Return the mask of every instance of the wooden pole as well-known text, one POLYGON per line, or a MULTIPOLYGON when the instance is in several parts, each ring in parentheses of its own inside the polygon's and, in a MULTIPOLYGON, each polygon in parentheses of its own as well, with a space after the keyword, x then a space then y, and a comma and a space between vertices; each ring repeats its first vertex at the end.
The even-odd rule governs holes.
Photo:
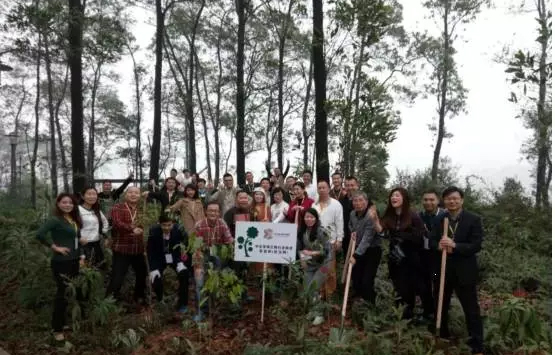
POLYGON ((261 312, 261 317, 260 322, 263 323, 264 321, 265 300, 265 287, 266 281, 267 267, 267 263, 264 263, 263 266, 263 282, 262 293, 261 312))
MULTIPOLYGON (((442 253, 441 265, 440 280, 439 292, 438 297, 438 303, 436 321, 436 339, 439 337, 441 325, 442 313, 443 302, 445 283, 445 277, 447 254, 447 248, 443 248, 442 253)), ((448 238, 448 234, 449 220, 445 216, 443 226, 443 234, 442 238, 448 238)))
MULTIPOLYGON (((346 311, 348 299, 351 276, 353 266, 350 262, 350 256, 344 263, 348 263, 347 280, 346 278, 344 296, 341 316, 342 314, 342 324, 346 315, 346 311)), ((352 243, 352 239, 351 241, 348 255, 352 255, 354 252, 355 247, 355 243, 352 243)))
POLYGON ((352 246, 356 244, 356 242, 352 242, 354 238, 356 241, 356 232, 352 232, 354 233, 351 233, 351 238, 349 242, 349 246, 347 250, 347 254, 345 258, 342 275, 342 284, 344 284, 346 280, 347 272, 349 264, 350 259, 354 251, 352 253, 352 246))

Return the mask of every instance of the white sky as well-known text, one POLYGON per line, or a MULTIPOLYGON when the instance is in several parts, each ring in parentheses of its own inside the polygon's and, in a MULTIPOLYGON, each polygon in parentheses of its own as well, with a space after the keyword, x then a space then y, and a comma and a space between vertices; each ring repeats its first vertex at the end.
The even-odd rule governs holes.
MULTIPOLYGON (((459 65, 459 72, 465 86, 469 90, 467 104, 468 113, 447 122, 448 130, 454 134, 453 138, 443 143, 442 156, 450 156, 462 176, 473 174, 483 177, 488 184, 499 186, 506 177, 518 177, 528 188, 531 184, 530 166, 520 155, 521 144, 529 135, 517 118, 518 108, 507 100, 511 90, 504 72, 505 66, 494 62, 495 55, 500 53, 503 46, 511 44, 511 48, 529 48, 536 35, 533 14, 515 14, 508 9, 509 1, 498 0, 495 8, 484 10, 473 23, 459 27, 460 38, 455 44, 457 51, 456 60, 459 65)), ((393 178, 397 169, 423 169, 431 165, 434 139, 427 126, 435 115, 435 103, 433 98, 425 100, 419 97, 411 108, 402 103, 397 107, 401 112, 402 124, 398 132, 398 139, 389 146, 390 158, 388 169, 393 178)), ((427 11, 422 8, 420 1, 412 0, 400 0, 404 8, 404 23, 407 31, 428 30, 435 34, 440 34, 433 21, 427 18, 427 11)), ((133 30, 140 46, 144 49, 151 43, 155 28, 145 22, 151 15, 137 10, 135 18, 137 22, 133 30)), ((122 76, 119 93, 124 103, 132 104, 132 67, 129 59, 125 58, 116 68, 122 76)), ((264 150, 249 156, 245 165, 259 178, 264 169, 263 162, 267 155, 264 150)), ((100 173, 114 178, 122 174, 121 167, 113 164, 100 173)), ((206 165, 201 141, 197 147, 197 166, 200 170, 206 165)), ((145 123, 150 130, 152 124, 151 104, 145 102, 145 123)), ((153 72, 155 63, 143 53, 144 62, 149 64, 148 68, 153 72)), ((293 162, 300 157, 300 152, 286 155, 293 162)), ((179 157, 176 168, 180 169, 183 159, 179 157)), ((330 155, 332 167, 336 157, 330 155)), ((232 155, 231 161, 234 166, 235 160, 232 155)))

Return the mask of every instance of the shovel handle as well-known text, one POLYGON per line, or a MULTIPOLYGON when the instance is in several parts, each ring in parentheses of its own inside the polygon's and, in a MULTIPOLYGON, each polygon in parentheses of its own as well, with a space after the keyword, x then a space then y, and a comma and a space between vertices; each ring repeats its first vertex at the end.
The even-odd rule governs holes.
MULTIPOLYGON (((438 303, 436 315, 436 336, 439 336, 439 333, 441 325, 442 313, 444 293, 445 283, 445 277, 447 254, 447 249, 444 248, 442 251, 441 267, 440 276, 440 281, 438 299, 438 303)), ((443 222, 443 236, 448 238, 448 233, 449 221, 447 217, 445 217, 443 222)))
POLYGON ((347 279, 346 279, 344 295, 343 303, 342 308, 342 318, 345 318, 346 314, 347 303, 348 299, 351 276, 353 266, 354 265, 350 263, 350 257, 354 252, 355 247, 355 243, 350 242, 349 254, 349 258, 344 262, 348 263, 347 279))

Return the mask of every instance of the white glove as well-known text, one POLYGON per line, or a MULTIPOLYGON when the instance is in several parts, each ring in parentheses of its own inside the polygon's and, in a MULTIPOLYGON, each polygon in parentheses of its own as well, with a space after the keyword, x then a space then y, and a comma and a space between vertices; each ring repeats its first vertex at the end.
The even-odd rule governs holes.
POLYGON ((150 282, 153 283, 156 278, 157 277, 161 278, 161 274, 160 273, 158 270, 155 270, 151 271, 149 276, 150 278, 150 282))
POLYGON ((188 268, 182 263, 184 262, 178 262, 176 268, 176 272, 178 273, 182 271, 182 270, 186 270, 188 268))

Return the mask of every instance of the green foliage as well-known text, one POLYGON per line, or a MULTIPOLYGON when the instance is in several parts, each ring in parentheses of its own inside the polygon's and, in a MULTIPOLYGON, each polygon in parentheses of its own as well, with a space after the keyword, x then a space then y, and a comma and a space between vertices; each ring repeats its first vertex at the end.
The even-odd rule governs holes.
POLYGON ((130 328, 122 333, 118 333, 114 332, 112 336, 112 342, 113 346, 123 351, 128 354, 130 354, 133 352, 141 345, 143 338, 146 334, 144 330, 140 328, 137 330, 130 328))
POLYGON ((551 339, 549 335, 551 332, 531 304, 519 298, 510 298, 501 305, 488 320, 486 324, 486 344, 497 354, 503 353, 507 351, 522 351, 527 354, 542 351, 547 354, 551 349, 551 339))
MULTIPOLYGON (((242 282, 237 276, 233 270, 226 268, 222 270, 209 269, 207 275, 204 286, 202 290, 202 294, 212 298, 214 301, 219 303, 228 301, 235 305, 241 300, 242 293, 246 291, 246 289, 242 282)), ((201 302, 203 303, 208 299, 206 298, 201 302)))

